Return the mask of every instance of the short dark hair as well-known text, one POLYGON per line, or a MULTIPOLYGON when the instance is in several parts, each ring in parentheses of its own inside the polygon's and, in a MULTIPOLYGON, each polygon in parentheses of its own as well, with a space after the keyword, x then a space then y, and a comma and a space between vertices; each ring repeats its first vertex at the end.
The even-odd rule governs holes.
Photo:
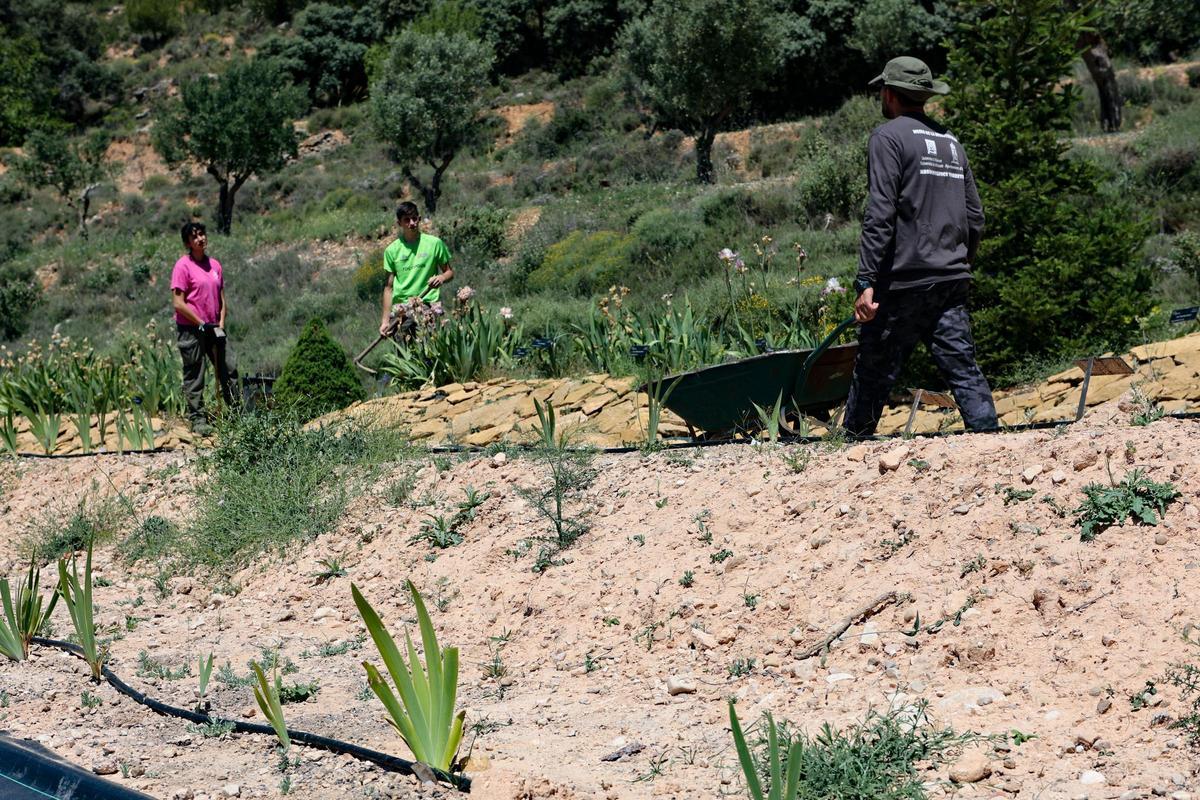
POLYGON ((419 218, 420 214, 419 210, 416 204, 410 201, 406 201, 399 204, 396 209, 396 216, 397 220, 403 219, 407 217, 414 216, 419 218))
POLYGON ((194 235, 198 233, 206 234, 206 228, 204 224, 199 222, 188 222, 183 225, 181 229, 181 236, 184 246, 188 247, 194 235))

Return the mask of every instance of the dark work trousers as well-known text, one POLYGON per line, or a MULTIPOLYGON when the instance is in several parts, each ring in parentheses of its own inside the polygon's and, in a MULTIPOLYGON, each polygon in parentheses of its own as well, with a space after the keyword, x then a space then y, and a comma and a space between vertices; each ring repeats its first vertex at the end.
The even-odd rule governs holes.
POLYGON ((858 352, 843 424, 850 434, 864 436, 874 433, 890 392, 918 341, 924 342, 944 378, 951 388, 967 429, 975 431, 998 428, 998 421, 990 388, 976 362, 967 304, 970 281, 961 280, 926 288, 891 292, 883 295, 875 319, 861 325, 858 352))
POLYGON ((227 407, 234 407, 239 403, 236 391, 238 375, 232 353, 228 346, 227 337, 218 337, 210 330, 202 335, 197 327, 177 325, 177 339, 183 366, 183 389, 188 409, 188 417, 194 422, 204 420, 204 409, 205 361, 211 361, 215 371, 222 398, 227 407))

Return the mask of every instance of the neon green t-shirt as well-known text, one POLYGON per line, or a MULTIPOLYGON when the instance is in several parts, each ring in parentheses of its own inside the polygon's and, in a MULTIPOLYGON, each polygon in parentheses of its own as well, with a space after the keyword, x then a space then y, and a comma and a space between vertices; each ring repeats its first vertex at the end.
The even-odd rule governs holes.
POLYGON ((394 276, 392 284, 392 303, 401 303, 415 296, 429 303, 439 300, 439 287, 428 288, 428 280, 451 260, 450 252, 444 243, 437 237, 423 233, 415 244, 409 244, 401 236, 386 248, 384 255, 384 270, 394 276))

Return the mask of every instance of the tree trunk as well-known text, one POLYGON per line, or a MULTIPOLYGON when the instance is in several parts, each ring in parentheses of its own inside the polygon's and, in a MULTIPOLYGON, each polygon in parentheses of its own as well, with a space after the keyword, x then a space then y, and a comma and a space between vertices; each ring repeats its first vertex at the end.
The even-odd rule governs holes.
POLYGON ((231 231, 232 216, 233 208, 233 195, 229 188, 231 188, 227 180, 219 183, 219 196, 216 220, 216 228, 218 233, 225 235, 229 235, 231 231))
POLYGON ((453 156, 452 154, 445 157, 440 165, 432 165, 434 170, 430 185, 430 190, 426 198, 428 213, 431 215, 435 212, 437 203, 440 198, 442 177, 450 165, 453 156))
POLYGON ((410 184, 420 193, 425 207, 424 213, 431 216, 436 210, 440 189, 440 174, 436 169, 431 183, 427 185, 422 181, 410 170, 405 168, 405 175, 410 184))
POLYGON ((85 241, 88 239, 87 219, 90 207, 90 195, 101 185, 97 183, 86 186, 80 195, 77 208, 79 232, 85 241))
POLYGON ((698 134, 695 140, 696 162, 696 176, 699 183, 710 184, 714 182, 714 171, 712 161, 712 150, 715 138, 715 127, 706 125, 698 134))
POLYGON ((1123 101, 1112 62, 1108 52, 1106 43, 1101 35, 1094 31, 1086 31, 1080 34, 1079 45, 1082 49, 1082 57, 1096 86, 1099 97, 1101 126, 1104 131, 1113 132, 1120 129, 1122 122, 1123 101))

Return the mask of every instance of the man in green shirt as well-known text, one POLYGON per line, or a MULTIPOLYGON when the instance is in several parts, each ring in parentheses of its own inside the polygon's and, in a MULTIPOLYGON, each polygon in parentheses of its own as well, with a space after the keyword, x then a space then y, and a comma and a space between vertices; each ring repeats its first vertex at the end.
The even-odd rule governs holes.
POLYGON ((437 237, 419 232, 420 216, 416 204, 404 201, 397 207, 396 216, 402 235, 386 248, 384 255, 384 270, 392 277, 384 289, 382 300, 382 316, 379 330, 381 335, 388 335, 397 325, 404 326, 408 303, 414 298, 431 305, 438 301, 442 285, 453 279, 454 272, 450 265, 451 256, 445 244, 437 237), (392 307, 396 307, 396 317, 392 317, 392 307))

